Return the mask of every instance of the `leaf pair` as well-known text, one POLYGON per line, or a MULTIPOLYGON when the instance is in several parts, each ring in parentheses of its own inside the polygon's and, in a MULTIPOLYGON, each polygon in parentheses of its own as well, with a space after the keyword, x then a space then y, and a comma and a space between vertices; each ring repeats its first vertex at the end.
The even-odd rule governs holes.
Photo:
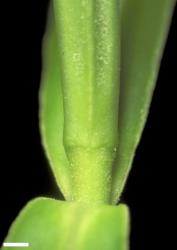
POLYGON ((54 0, 54 8, 51 9, 48 26, 44 41, 44 60, 40 98, 41 104, 40 116, 43 144, 58 184, 67 200, 103 200, 107 203, 116 203, 119 199, 132 163, 133 158, 145 123, 154 87, 167 34, 173 9, 176 1, 172 0, 144 0, 80 1, 62 1, 54 0), (121 52, 121 60, 117 59, 121 52), (121 2, 121 9, 118 3, 121 2), (121 45, 118 44, 121 38, 121 45))

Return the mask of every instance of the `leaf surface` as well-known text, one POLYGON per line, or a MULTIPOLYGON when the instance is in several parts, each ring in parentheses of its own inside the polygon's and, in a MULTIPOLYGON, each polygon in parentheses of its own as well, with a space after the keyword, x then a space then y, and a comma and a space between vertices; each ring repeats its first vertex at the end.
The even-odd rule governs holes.
POLYGON ((47 27, 43 41, 43 64, 41 80, 40 99, 40 128, 43 145, 51 166, 56 179, 57 183, 64 195, 67 200, 71 200, 70 196, 71 192, 70 188, 69 165, 65 152, 63 144, 63 126, 64 120, 63 101, 61 79, 60 64, 58 48, 57 46, 56 31, 52 3, 49 10, 47 27))
POLYGON ((159 69, 161 59, 171 19, 176 0, 122 0, 121 4, 121 75, 120 92, 118 133, 119 135, 117 161, 113 172, 112 195, 112 202, 115 203, 117 202, 123 189, 126 180, 131 167, 136 148, 139 142, 147 116, 153 92, 159 69))
MULTIPOLYGON (((75 250, 96 250, 100 249, 105 250, 128 250, 129 220, 128 210, 126 206, 122 204, 116 207, 112 206, 85 207, 79 203, 65 202, 43 198, 38 198, 28 203, 28 204, 21 212, 13 224, 5 241, 6 242, 29 242, 29 250, 75 250)), ((19 250, 22 248, 14 248, 14 250, 19 250)), ((1 249, 5 250, 5 248, 1 249)))

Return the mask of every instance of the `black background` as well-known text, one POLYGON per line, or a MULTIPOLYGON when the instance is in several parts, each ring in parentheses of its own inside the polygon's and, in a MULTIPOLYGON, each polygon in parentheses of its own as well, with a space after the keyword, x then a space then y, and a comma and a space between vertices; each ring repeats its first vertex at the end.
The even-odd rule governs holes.
MULTIPOLYGON (((4 44, 1 47, 3 57, 1 57, 2 67, 0 91, 1 109, 0 117, 2 126, 1 133, 0 190, 0 241, 2 242, 12 221, 20 210, 31 198, 42 195, 47 196, 54 194, 61 198, 61 195, 57 189, 46 161, 41 147, 38 124, 38 91, 40 79, 41 63, 41 41, 44 30, 46 13, 47 0, 25 0, 27 1, 8 2, 8 6, 2 7, 1 12, 3 15, 1 34, 3 34, 1 40, 4 44)), ((175 174, 175 125, 176 107, 175 86, 177 81, 176 74, 176 48, 177 40, 175 36, 177 24, 175 12, 160 70, 160 72, 151 107, 150 112, 140 145, 139 145, 133 165, 122 199, 125 202, 129 205, 131 212, 132 227, 131 240, 131 250, 158 249, 160 242, 164 241, 168 229, 163 225, 174 217, 169 212, 175 198, 173 177, 175 174)))

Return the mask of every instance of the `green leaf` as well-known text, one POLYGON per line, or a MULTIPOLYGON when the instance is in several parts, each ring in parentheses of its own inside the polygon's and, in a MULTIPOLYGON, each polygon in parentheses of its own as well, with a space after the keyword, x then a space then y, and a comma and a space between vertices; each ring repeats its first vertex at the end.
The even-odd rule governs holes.
POLYGON ((40 128, 43 145, 51 166, 56 179, 57 183, 64 195, 67 200, 71 200, 70 178, 68 166, 69 166, 65 151, 63 144, 63 125, 64 121, 63 108, 63 101, 61 81, 60 64, 58 48, 57 46, 56 31, 53 12, 53 7, 51 3, 49 11, 47 27, 43 41, 43 60, 41 81, 40 98, 40 128))
POLYGON ((122 0, 121 13, 121 81, 120 92, 119 115, 119 122, 118 126, 119 134, 119 139, 117 159, 116 165, 113 172, 112 197, 112 202, 116 203, 119 198, 125 184, 130 169, 137 145, 138 145, 147 116, 154 88, 165 43, 168 32, 170 22, 176 0, 122 0))
MULTIPOLYGON (((29 250, 40 250, 38 249, 47 250, 96 250, 100 249, 105 250, 128 250, 129 220, 128 210, 125 205, 113 206, 102 206, 90 207, 84 206, 79 203, 65 202, 43 198, 39 198, 30 202, 22 211, 13 224, 5 241, 6 242, 29 242, 29 250)), ((14 248, 14 250, 19 250, 22 248, 14 248)), ((1 249, 5 250, 5 248, 1 249)))
POLYGON ((176 0, 121 0, 121 34, 119 33, 120 20, 118 0, 76 1, 64 1, 54 0, 54 12, 50 15, 49 23, 44 41, 44 60, 40 98, 40 124, 44 146, 58 184, 67 200, 79 200, 89 202, 107 203, 111 202, 115 204, 119 199, 132 164, 135 151, 140 139, 147 116, 153 92, 173 10, 176 0), (121 75, 119 91, 119 39, 121 35, 121 75), (55 15, 55 20, 51 20, 55 15))

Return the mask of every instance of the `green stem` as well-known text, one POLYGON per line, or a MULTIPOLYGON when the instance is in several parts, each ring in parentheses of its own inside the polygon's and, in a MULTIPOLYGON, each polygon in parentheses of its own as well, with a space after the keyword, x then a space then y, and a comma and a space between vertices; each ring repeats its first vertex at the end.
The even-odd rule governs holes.
POLYGON ((79 0, 75 1, 71 0, 66 1, 54 0, 55 18, 56 26, 58 37, 58 45, 60 53, 60 59, 61 63, 64 111, 64 133, 63 137, 65 150, 70 164, 71 180, 72 191, 74 200, 103 203, 109 203, 110 197, 111 187, 110 183, 111 179, 112 165, 115 158, 115 151, 117 150, 118 126, 119 75, 119 68, 120 48, 119 37, 120 17, 118 0, 79 0))

